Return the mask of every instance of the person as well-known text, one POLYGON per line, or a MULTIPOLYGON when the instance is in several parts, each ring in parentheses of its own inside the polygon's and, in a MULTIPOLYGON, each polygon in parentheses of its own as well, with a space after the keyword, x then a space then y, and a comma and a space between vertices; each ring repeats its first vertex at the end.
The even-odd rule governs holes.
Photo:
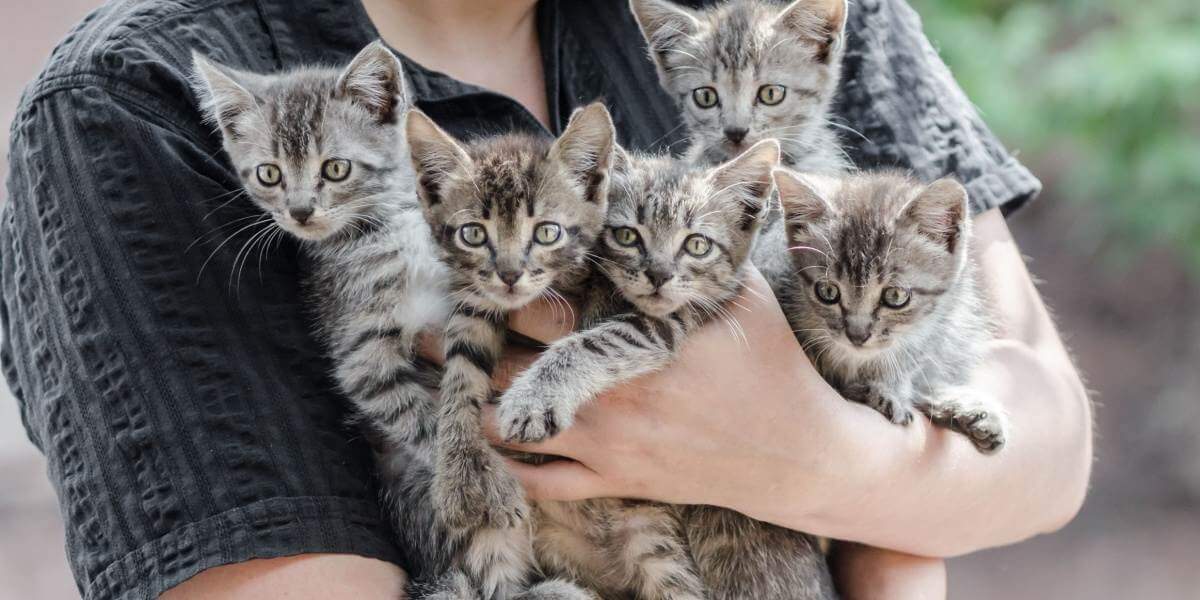
MULTIPOLYGON (((244 262, 244 218, 253 215, 209 125, 202 122, 188 78, 193 50, 246 70, 267 71, 313 63, 340 64, 378 36, 402 53, 416 105, 456 136, 517 129, 557 134, 573 108, 600 97, 608 101, 623 145, 640 150, 682 149, 683 136, 674 106, 660 90, 635 23, 623 2, 531 0, 203 0, 187 3, 147 0, 106 3, 71 32, 24 94, 12 127, 9 197, 0 214, 0 360, 31 439, 46 455, 66 526, 66 550, 82 596, 90 598, 398 597, 404 585, 403 560, 376 501, 369 454, 362 439, 342 423, 348 407, 335 393, 302 300, 303 252, 289 240, 244 262)), ((814 373, 761 280, 752 281, 739 317, 749 343, 738 347, 719 326, 699 333, 673 367, 615 390, 580 412, 575 427, 536 447, 574 460, 537 467, 514 467, 533 498, 634 497, 725 506, 763 520, 840 540, 833 552, 841 590, 847 599, 944 596, 944 558, 1059 529, 1076 514, 1085 495, 1091 462, 1090 409, 1086 395, 1002 217, 1034 196, 1040 185, 989 133, 924 38, 916 15, 903 0, 860 0, 851 4, 845 74, 837 110, 848 152, 858 166, 901 166, 926 179, 953 174, 967 185, 975 213, 975 253, 1001 329, 975 385, 998 398, 1011 414, 1012 435, 1004 452, 984 458, 963 439, 919 421, 903 429, 838 396, 814 373)), ((533 307, 513 317, 514 330, 547 342, 569 328, 548 307, 533 307)), ((501 376, 529 362, 530 351, 514 347, 501 376)))

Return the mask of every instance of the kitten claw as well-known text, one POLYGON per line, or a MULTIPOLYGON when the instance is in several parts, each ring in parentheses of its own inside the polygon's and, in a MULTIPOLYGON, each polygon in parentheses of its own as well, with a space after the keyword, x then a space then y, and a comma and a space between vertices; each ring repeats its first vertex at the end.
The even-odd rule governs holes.
POLYGON ((986 454, 994 453, 1004 446, 1006 439, 1003 422, 997 415, 985 410, 978 410, 959 414, 954 416, 950 424, 951 428, 967 436, 974 444, 979 451, 986 454))
POLYGON ((568 424, 556 408, 553 401, 538 394, 525 394, 515 384, 501 399, 498 415, 502 438, 507 442, 530 443, 540 442, 555 435, 568 424))

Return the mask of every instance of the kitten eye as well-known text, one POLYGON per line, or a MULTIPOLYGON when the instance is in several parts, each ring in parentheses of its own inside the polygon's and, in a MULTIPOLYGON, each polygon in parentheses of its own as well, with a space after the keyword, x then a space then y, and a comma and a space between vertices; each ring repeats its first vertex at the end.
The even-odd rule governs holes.
POLYGON ((697 106, 706 109, 717 105, 719 99, 718 94, 716 89, 712 87, 707 86, 694 89, 692 93, 693 99, 697 106))
POLYGON ((685 239, 684 244, 684 248, 687 253, 697 258, 701 258, 709 254, 712 248, 712 243, 710 239, 700 234, 694 234, 685 239))
POLYGON ((351 171, 351 161, 344 159, 329 159, 323 163, 321 172, 323 177, 328 180, 336 182, 341 181, 347 178, 351 171))
POLYGON ((902 287, 886 287, 882 293, 881 299, 883 304, 889 308, 896 309, 902 308, 908 304, 910 300, 910 292, 902 287))
POLYGON ((822 302, 828 304, 836 304, 840 298, 840 290, 837 285, 827 280, 820 280, 814 286, 814 291, 818 299, 822 302))
POLYGON ((560 239, 561 235, 561 228, 558 224, 550 222, 547 222, 537 225, 534 231, 534 240, 538 243, 544 245, 549 245, 554 243, 560 239))
POLYGON ((786 96, 787 88, 781 85, 769 84, 760 87, 757 94, 758 101, 765 105, 773 106, 778 104, 783 101, 786 96))
POLYGON ((257 165, 256 172, 257 178, 262 185, 269 187, 277 185, 281 182, 282 175, 280 169, 276 165, 268 163, 257 165))
POLYGON ((477 223, 470 223, 460 227, 460 237, 465 244, 471 247, 477 247, 482 246, 487 242, 488 236, 485 228, 481 225, 477 223))
POLYGON ((640 235, 635 229, 628 227, 617 227, 612 230, 613 237, 618 244, 622 246, 629 247, 635 246, 640 240, 640 235))

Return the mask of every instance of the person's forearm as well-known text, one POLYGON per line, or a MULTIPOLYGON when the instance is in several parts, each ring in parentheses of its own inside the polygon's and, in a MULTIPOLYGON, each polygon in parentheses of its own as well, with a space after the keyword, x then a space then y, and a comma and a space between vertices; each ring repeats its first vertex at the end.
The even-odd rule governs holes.
POLYGON ((780 514, 770 519, 788 527, 922 555, 950 556, 1020 540, 1061 527, 1077 512, 1085 493, 1090 465, 1090 412, 1079 380, 1064 376, 1027 347, 1013 342, 996 342, 977 384, 983 392, 995 394, 1012 415, 1010 443, 996 455, 982 456, 964 437, 921 421, 905 429, 880 420, 865 430, 861 419, 856 419, 844 436, 844 460, 865 461, 867 469, 846 469, 868 481, 843 480, 846 489, 822 491, 821 497, 832 499, 828 506, 810 514, 780 514))
POLYGON ((839 597, 845 600, 945 600, 947 594, 946 568, 945 561, 941 559, 921 557, 840 541, 834 547, 830 557, 830 564, 839 597))

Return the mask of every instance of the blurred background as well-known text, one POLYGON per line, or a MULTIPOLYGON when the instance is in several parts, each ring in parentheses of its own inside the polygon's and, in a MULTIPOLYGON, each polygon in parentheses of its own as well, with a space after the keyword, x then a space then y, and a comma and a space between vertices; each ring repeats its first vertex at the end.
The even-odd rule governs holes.
MULTIPOLYGON (((1200 2, 1195 0, 910 0, 924 17, 927 33, 989 124, 1047 185, 1042 197, 1009 221, 1097 401, 1097 457, 1091 494, 1081 515, 1063 531, 1017 545, 953 560, 950 564, 951 599, 1200 598, 1200 2)), ((61 519, 39 455, 25 437, 12 399, 0 391, 0 596, 33 600, 77 597, 64 557, 61 519)), ((81 0, 0 4, 0 35, 8 49, 0 57, 0 123, 10 123, 20 91, 67 29, 98 2, 81 0)), ((0 143, 7 149, 7 126, 0 128, 0 143)))

